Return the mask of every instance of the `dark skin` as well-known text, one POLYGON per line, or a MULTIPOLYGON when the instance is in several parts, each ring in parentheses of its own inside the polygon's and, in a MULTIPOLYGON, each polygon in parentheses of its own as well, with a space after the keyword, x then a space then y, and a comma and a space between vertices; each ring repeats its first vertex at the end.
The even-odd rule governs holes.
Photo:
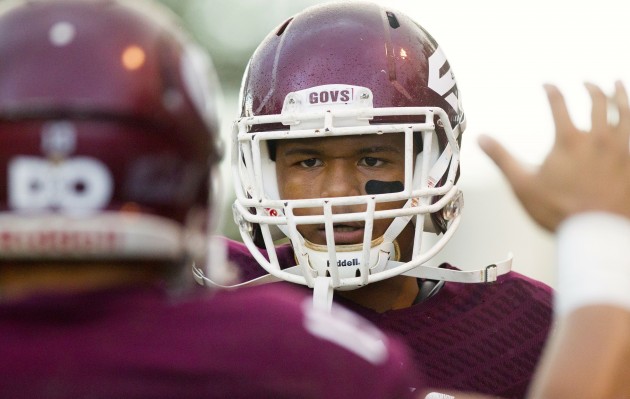
MULTIPOLYGON (((276 168, 280 197, 287 199, 298 199, 366 195, 365 185, 369 180, 376 180, 387 182, 404 181, 404 138, 402 134, 389 134, 288 140, 278 140, 276 150, 276 168)), ((397 276, 354 290, 337 292, 337 294, 347 298, 356 303, 379 312, 411 306, 418 293, 418 289, 415 278, 404 276, 397 276)), ((337 245, 362 243, 364 229, 362 222, 350 222, 335 226, 335 241, 337 245)), ((303 225, 297 228, 306 239, 316 244, 326 244, 324 225, 303 225)), ((411 257, 413 230, 410 223, 397 238, 401 253, 401 260, 408 261, 411 257)), ((391 222, 391 219, 376 219, 374 223, 372 239, 382 236, 391 222)), ((364 205, 333 207, 334 213, 359 212, 366 210, 364 205)), ((404 201, 395 203, 377 204, 377 210, 399 208, 404 205, 404 201)), ((295 215, 322 214, 321 209, 295 209, 295 215)))

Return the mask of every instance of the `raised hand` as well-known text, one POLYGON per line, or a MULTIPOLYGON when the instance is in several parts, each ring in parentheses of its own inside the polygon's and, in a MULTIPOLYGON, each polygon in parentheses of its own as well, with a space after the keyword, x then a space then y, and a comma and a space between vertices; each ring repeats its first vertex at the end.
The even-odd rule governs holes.
POLYGON ((585 84, 592 100, 591 131, 583 131, 575 127, 571 119, 562 93, 553 85, 544 85, 551 108, 556 130, 554 145, 541 166, 534 170, 525 167, 496 140, 486 135, 479 136, 479 145, 505 175, 520 202, 535 221, 547 230, 554 231, 560 222, 573 214, 590 211, 603 211, 620 214, 630 219, 630 112, 627 93, 623 84, 617 81, 613 95, 609 97, 597 86, 589 83, 585 84))

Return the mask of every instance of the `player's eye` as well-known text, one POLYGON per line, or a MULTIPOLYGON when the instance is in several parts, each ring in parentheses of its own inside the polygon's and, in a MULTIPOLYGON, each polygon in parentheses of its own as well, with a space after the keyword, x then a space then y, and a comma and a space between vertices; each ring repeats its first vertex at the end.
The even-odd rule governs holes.
POLYGON ((321 164, 321 162, 319 159, 315 158, 309 158, 311 159, 307 159, 300 162, 298 163, 303 167, 307 168, 311 168, 322 165, 321 164))
POLYGON ((366 157, 361 159, 360 164, 364 166, 373 167, 381 166, 384 162, 378 158, 372 157, 366 157))

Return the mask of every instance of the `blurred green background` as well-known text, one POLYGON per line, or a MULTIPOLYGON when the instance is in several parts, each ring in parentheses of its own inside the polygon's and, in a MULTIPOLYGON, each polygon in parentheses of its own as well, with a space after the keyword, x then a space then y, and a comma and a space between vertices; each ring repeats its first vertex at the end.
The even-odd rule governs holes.
POLYGON ((158 0, 169 7, 182 18, 187 28, 199 42, 207 48, 212 56, 224 89, 227 93, 238 89, 243 72, 247 61, 256 47, 269 32, 287 18, 310 5, 321 3, 321 0, 276 0, 270 1, 232 0, 158 0))

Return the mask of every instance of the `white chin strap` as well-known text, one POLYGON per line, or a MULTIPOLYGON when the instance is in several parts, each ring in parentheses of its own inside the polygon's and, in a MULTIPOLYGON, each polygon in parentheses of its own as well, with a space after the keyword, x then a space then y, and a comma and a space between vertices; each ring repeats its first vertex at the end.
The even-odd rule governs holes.
MULTIPOLYGON (((327 245, 321 245, 305 240, 300 252, 295 254, 298 264, 304 264, 316 271, 317 275, 314 279, 313 292, 313 306, 330 311, 334 294, 335 281, 357 277, 361 277, 362 272, 369 274, 385 270, 389 261, 398 261, 400 257, 400 250, 396 241, 389 241, 385 242, 382 236, 371 242, 368 260, 368 267, 363 266, 365 253, 362 244, 345 245, 336 245, 332 257, 327 245), (331 265, 331 259, 336 260, 336 264, 331 265)), ((337 290, 351 290, 361 287, 356 285, 338 286, 337 290)))
MULTIPOLYGON (((496 281, 498 277, 511 271, 513 257, 510 252, 505 260, 480 268, 472 269, 456 270, 441 268, 421 264, 399 274, 416 278, 461 283, 490 283, 496 281)), ((193 265, 193 275, 198 284, 212 287, 229 289, 266 284, 286 280, 272 274, 266 274, 262 276, 239 284, 227 285, 221 284, 211 277, 206 276, 203 269, 193 265)), ((314 278, 313 295, 314 306, 324 309, 330 310, 332 303, 335 288, 331 277, 324 275, 319 275, 314 278)), ((382 272, 402 266, 405 263, 394 260, 386 260, 382 272)), ((303 275, 303 268, 299 264, 282 270, 299 277, 303 275)), ((314 257, 325 257, 328 252, 320 251, 310 251, 314 257)), ((395 242, 394 245, 395 260, 399 255, 399 251, 395 242)), ((381 268, 381 261, 378 256, 369 259, 379 259, 374 265, 381 268)), ((380 250, 378 244, 371 249, 372 253, 380 250)), ((335 289, 343 289, 342 286, 335 289)))
MULTIPOLYGON (((406 272, 401 273, 401 275, 432 280, 457 282, 460 283, 487 283, 496 281, 498 277, 511 271, 513 255, 510 252, 505 260, 478 269, 470 270, 455 270, 422 265, 413 268, 406 272)), ((315 307, 327 310, 331 309, 334 292, 332 277, 318 276, 315 280, 313 296, 313 303, 315 307)), ((388 270, 402 265, 405 263, 391 260, 393 261, 387 261, 383 271, 388 270)), ((270 278, 269 282, 274 281, 279 281, 273 276, 267 275, 258 279, 258 283, 262 283, 263 279, 270 278)), ((297 268, 300 266, 295 266, 292 268, 297 268)))
MULTIPOLYGON (((336 274, 341 279, 359 277, 363 270, 369 273, 379 272, 385 269, 387 262, 391 260, 398 261, 400 258, 400 250, 396 241, 392 242, 384 242, 383 237, 379 237, 371 242, 368 260, 369 264, 367 268, 363 267, 364 255, 362 244, 344 245, 338 245, 334 247, 334 258, 336 261, 336 265, 331 265, 329 261, 333 258, 329 252, 327 245, 321 245, 305 240, 300 252, 295 254, 298 259, 303 261, 320 276, 325 276, 330 277, 336 274)), ((347 289, 352 289, 357 287, 347 287, 347 289)))

